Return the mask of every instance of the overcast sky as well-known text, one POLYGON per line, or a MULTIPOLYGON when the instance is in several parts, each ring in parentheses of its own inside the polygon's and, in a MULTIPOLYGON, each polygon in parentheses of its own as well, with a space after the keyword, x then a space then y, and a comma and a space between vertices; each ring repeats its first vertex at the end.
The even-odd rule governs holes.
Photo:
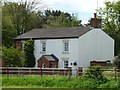
MULTIPOLYGON (((97 12, 95 11, 96 9, 101 7, 105 7, 105 4, 103 3, 107 0, 47 0, 42 0, 46 5, 48 8, 49 9, 59 10, 70 13, 70 14, 75 13, 77 14, 78 19, 82 20, 82 23, 87 23, 90 18, 93 17, 93 13, 97 12)), ((116 1, 114 0, 108 0, 106 1, 116 1)), ((14 0, 12 1, 16 1, 18 0, 14 0)))
MULTIPOLYGON (((93 17, 93 13, 95 13, 97 8, 104 7, 105 7, 105 6, 104 2, 107 0, 44 0, 44 1, 49 7, 50 8, 59 10, 71 13, 72 15, 72 13, 76 13, 78 18, 78 19, 82 20, 82 23, 87 23, 90 18, 93 17)), ((112 1, 114 0, 110 0, 108 1, 112 1)))

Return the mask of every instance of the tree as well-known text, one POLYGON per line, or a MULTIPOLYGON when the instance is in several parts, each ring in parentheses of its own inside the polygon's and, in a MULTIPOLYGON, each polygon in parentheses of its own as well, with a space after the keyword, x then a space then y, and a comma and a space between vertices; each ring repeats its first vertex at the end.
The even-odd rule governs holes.
POLYGON ((2 10, 3 15, 2 19, 3 23, 2 21, 3 25, 3 31, 2 29, 3 36, 1 37, 5 38, 3 40, 3 45, 7 46, 8 47, 14 44, 13 39, 14 38, 19 35, 24 33, 34 28, 35 28, 39 27, 39 25, 41 26, 40 22, 38 25, 38 15, 36 11, 35 11, 37 7, 35 6, 38 4, 40 4, 40 2, 38 3, 34 1, 31 2, 18 2, 20 3, 12 2, 4 2, 2 10))
POLYGON ((60 10, 58 11, 59 10, 53 11, 55 10, 49 11, 51 10, 46 10, 45 13, 46 20, 46 24, 43 26, 46 28, 61 28, 66 27, 79 26, 81 25, 81 20, 77 20, 77 18, 74 14, 72 15, 71 15, 68 13, 61 12, 60 10))
POLYGON ((25 44, 24 51, 25 57, 24 66, 27 67, 34 67, 35 66, 35 62, 34 51, 34 41, 32 40, 27 40, 26 42, 25 40, 25 44))
POLYGON ((117 56, 116 56, 113 62, 115 66, 115 67, 120 69, 120 54, 117 56))
POLYGON ((112 37, 115 41, 115 55, 119 55, 118 54, 120 51, 120 47, 119 49, 120 45, 120 1, 119 0, 115 2, 111 2, 109 1, 105 2, 106 7, 105 8, 101 8, 98 10, 99 14, 102 18, 103 22, 103 27, 106 33, 112 37))
POLYGON ((9 67, 22 67, 22 63, 24 58, 24 56, 22 52, 18 50, 13 47, 7 48, 3 46, 2 49, 2 58, 5 62, 5 65, 9 67))

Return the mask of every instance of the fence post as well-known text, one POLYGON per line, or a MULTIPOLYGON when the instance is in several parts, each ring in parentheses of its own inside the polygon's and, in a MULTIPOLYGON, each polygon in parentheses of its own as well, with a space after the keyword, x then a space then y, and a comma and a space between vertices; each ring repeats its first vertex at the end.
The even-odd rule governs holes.
POLYGON ((8 67, 6 68, 7 72, 7 76, 9 76, 9 71, 8 67))
POLYGON ((115 71, 115 80, 116 78, 116 68, 114 69, 115 71))
POLYGON ((7 67, 5 68, 6 74, 7 77, 7 67))
POLYGON ((42 77, 42 68, 40 68, 41 74, 42 77))
POLYGON ((18 69, 18 73, 16 74, 20 75, 20 71, 18 67, 17 71, 18 69))
POLYGON ((71 70, 72 71, 70 66, 69 68, 68 66, 68 76, 70 79, 71 74, 71 70))
POLYGON ((52 75, 54 75, 54 69, 52 68, 51 67, 52 71, 51 69, 52 75))
POLYGON ((83 72, 83 67, 78 67, 78 76, 80 76, 83 72))
POLYGON ((28 70, 30 70, 29 73, 31 76, 31 68, 28 70))
POLYGON ((66 76, 66 72, 64 68, 64 76, 66 76))

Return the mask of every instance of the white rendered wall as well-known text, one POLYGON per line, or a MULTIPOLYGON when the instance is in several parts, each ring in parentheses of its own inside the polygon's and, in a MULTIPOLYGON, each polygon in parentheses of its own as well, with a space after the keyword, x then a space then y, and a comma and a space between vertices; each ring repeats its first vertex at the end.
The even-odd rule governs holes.
POLYGON ((114 57, 114 40, 110 37, 104 32, 100 29, 94 29, 90 31, 79 38, 79 60, 78 65, 83 67, 87 67, 90 66, 90 61, 93 60, 110 60, 112 61, 114 57))
POLYGON ((58 66, 59 68, 63 68, 64 66, 63 60, 64 62, 64 60, 68 60, 69 64, 69 67, 71 64, 69 63, 73 63, 74 61, 78 61, 78 56, 79 48, 78 50, 79 45, 78 47, 79 43, 79 38, 75 38, 77 39, 55 39, 41 40, 35 40, 35 48, 34 53, 36 60, 36 66, 35 67, 39 66, 38 65, 37 60, 44 54, 40 52, 43 50, 41 50, 42 48, 41 41, 46 41, 46 53, 45 54, 49 55, 54 54, 59 60, 58 66), (65 40, 69 42, 69 52, 67 53, 63 53, 64 51, 64 46, 63 41, 65 40))
POLYGON ((72 67, 74 66, 70 64, 76 61, 78 65, 76 66, 88 67, 90 65, 90 61, 93 60, 110 60, 112 61, 114 57, 114 40, 105 33, 100 29, 94 29, 92 30, 78 38, 70 39, 56 39, 40 40, 35 40, 35 48, 34 52, 36 60, 36 67, 38 66, 37 61, 43 54, 43 53, 40 52, 42 51, 41 48, 42 48, 41 41, 46 41, 46 53, 44 54, 50 55, 50 54, 54 54, 57 58, 58 56, 59 61, 58 66, 59 68, 63 68, 64 66, 63 60, 64 62, 64 60, 68 60, 69 62, 69 66, 72 67), (65 40, 69 41, 69 53, 63 53, 64 49, 64 46, 63 41, 65 40))

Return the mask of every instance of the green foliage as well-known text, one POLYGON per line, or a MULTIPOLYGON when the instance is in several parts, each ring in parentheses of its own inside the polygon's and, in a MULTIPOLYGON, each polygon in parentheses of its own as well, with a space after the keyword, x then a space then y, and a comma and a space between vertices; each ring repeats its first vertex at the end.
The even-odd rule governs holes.
POLYGON ((115 80, 117 79, 111 78, 109 78, 108 82, 105 83, 98 86, 98 88, 119 88, 119 83, 115 80))
POLYGON ((118 56, 117 55, 113 61, 114 64, 116 68, 120 68, 120 53, 118 56))
POLYGON ((22 57, 24 57, 22 52, 18 50, 13 47, 7 48, 3 46, 2 49, 2 59, 6 61, 5 62, 6 66, 13 67, 21 67, 22 66, 22 62, 24 58, 22 57))
POLYGON ((35 62, 34 51, 34 41, 32 40, 29 40, 25 41, 24 51, 25 57, 24 65, 25 64, 24 66, 27 67, 34 67, 35 66, 35 62))
POLYGON ((65 76, 10 76, 12 77, 3 76, 3 86, 12 86, 10 85, 15 86, 34 86, 49 87, 69 87, 67 86, 71 87, 71 84, 70 83, 77 81, 75 80, 79 81, 75 78, 71 78, 69 81, 65 76))
POLYGON ((32 1, 34 2, 28 2, 30 3, 24 2, 18 2, 20 3, 12 2, 4 2, 2 10, 2 25, 3 23, 2 27, 3 31, 2 29, 2 38, 4 38, 3 41, 3 45, 7 47, 9 47, 13 45, 14 43, 13 38, 14 38, 19 35, 24 33, 34 28, 36 28, 42 25, 38 22, 39 20, 38 21, 38 16, 37 12, 34 11, 34 7, 37 5, 35 3, 37 2, 32 1))
POLYGON ((76 87, 77 88, 90 88, 88 89, 92 88, 96 88, 101 84, 106 83, 101 80, 87 77, 84 77, 84 76, 80 78, 80 81, 76 87))
POLYGON ((87 78, 92 78, 100 80, 103 80, 105 83, 107 79, 102 75, 102 71, 100 66, 91 66, 93 67, 89 67, 86 72, 86 75, 85 76, 89 77, 87 78))
POLYGON ((44 25, 45 28, 61 28, 66 27, 79 26, 81 25, 81 20, 77 20, 77 18, 73 13, 72 15, 68 13, 66 13, 56 10, 57 11, 51 10, 53 11, 47 10, 45 11, 46 23, 44 25))
POLYGON ((16 87, 26 87, 30 88, 29 87, 33 88, 35 87, 40 88, 38 87, 43 88, 82 88, 86 89, 89 88, 87 89, 93 88, 91 89, 100 88, 119 88, 119 85, 117 81, 116 83, 116 80, 112 78, 108 78, 108 81, 105 83, 104 84, 102 80, 100 80, 91 78, 83 77, 85 76, 77 77, 72 77, 69 79, 65 76, 3 76, 2 79, 3 79, 2 82, 2 86, 9 87, 11 86, 16 87))
POLYGON ((106 1, 105 3, 106 7, 104 8, 100 8, 98 11, 101 17, 102 17, 103 23, 103 27, 106 33, 112 37, 115 41, 115 55, 118 55, 120 51, 120 47, 119 49, 120 45, 120 1, 118 0, 111 2, 110 1, 106 1))

